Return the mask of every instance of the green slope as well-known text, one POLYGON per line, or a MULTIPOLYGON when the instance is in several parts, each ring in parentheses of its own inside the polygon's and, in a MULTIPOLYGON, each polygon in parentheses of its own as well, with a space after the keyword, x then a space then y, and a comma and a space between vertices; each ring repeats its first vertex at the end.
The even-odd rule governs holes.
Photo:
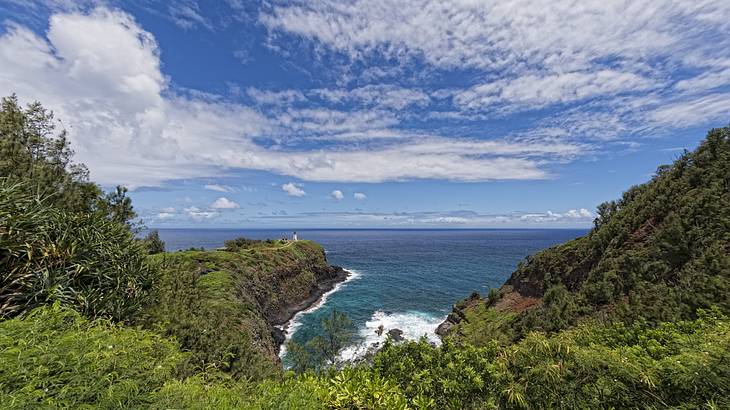
POLYGON ((710 131, 706 139, 695 151, 683 154, 673 165, 660 167, 650 182, 630 188, 619 200, 600 205, 594 228, 588 235, 538 253, 522 262, 498 293, 452 315, 455 323, 462 317, 466 318, 448 332, 456 337, 475 344, 483 344, 490 340, 516 340, 533 330, 556 331, 570 327, 585 319, 632 322, 639 319, 654 323, 694 318, 698 308, 719 307, 722 312, 730 312, 730 127, 710 131))

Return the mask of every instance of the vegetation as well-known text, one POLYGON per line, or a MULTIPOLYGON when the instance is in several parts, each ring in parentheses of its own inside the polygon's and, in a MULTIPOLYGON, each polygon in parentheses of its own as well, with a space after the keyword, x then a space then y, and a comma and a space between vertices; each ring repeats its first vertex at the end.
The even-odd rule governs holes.
POLYGON ((165 252, 165 243, 161 239, 157 230, 151 230, 141 241, 142 245, 143 245, 149 254, 156 254, 165 252))
POLYGON ((71 213, 98 213, 115 222, 128 223, 136 216, 132 208, 131 199, 126 196, 127 189, 120 186, 113 192, 105 195, 100 187, 89 181, 89 170, 82 164, 74 163, 72 159, 74 153, 66 137, 66 130, 56 133, 52 113, 43 108, 41 104, 36 102, 23 109, 19 104, 15 95, 0 100, 0 178, 6 178, 10 183, 23 182, 21 187, 36 197, 43 198, 49 205, 71 213))
POLYGON ((15 408, 19 409, 93 406, 103 408, 126 408, 147 406, 153 402, 155 391, 161 388, 165 382, 174 376, 176 367, 184 356, 173 342, 153 333, 114 324, 106 320, 89 321, 70 309, 62 307, 57 303, 50 307, 39 308, 21 318, 0 322, 0 400, 5 408, 15 408))
POLYGON ((453 332, 464 341, 480 345, 496 338, 506 341, 518 340, 533 330, 556 332, 570 327, 587 318, 629 323, 642 319, 654 324, 695 318, 697 310, 716 306, 724 313, 730 312, 730 206, 730 127, 710 131, 706 139, 695 152, 686 152, 671 166, 661 166, 650 182, 630 188, 619 201, 611 201, 600 206, 593 230, 586 236, 538 253, 521 264, 502 290, 500 301, 487 303, 494 309, 474 309, 471 313, 472 320, 462 322, 453 332), (531 306, 525 309, 519 306, 531 298, 538 299, 531 306), (504 314, 491 311, 505 312, 511 317, 506 324, 504 314))
POLYGON ((127 322, 143 305, 154 278, 153 268, 147 263, 144 253, 128 228, 97 213, 72 213, 62 208, 57 208, 46 198, 34 196, 24 183, 13 183, 0 178, 0 276, 2 283, 0 290, 0 317, 11 317, 40 305, 58 301, 74 308, 88 317, 107 317, 127 322))
POLYGON ((212 370, 188 377, 177 372, 189 355, 180 351, 175 344, 154 333, 112 324, 107 321, 89 321, 70 310, 56 306, 42 308, 19 318, 0 322, 0 400, 6 408, 95 406, 105 408, 218 408, 359 409, 568 408, 725 408, 730 407, 730 362, 726 359, 730 343, 730 320, 717 311, 698 311, 698 319, 653 327, 646 323, 601 325, 585 324, 553 336, 533 332, 517 344, 503 347, 494 342, 485 347, 458 346, 448 341, 439 349, 424 341, 385 345, 371 363, 345 369, 260 382, 238 381, 212 370))
POLYGON ((130 230, 130 221, 135 216, 125 188, 118 187, 116 191, 105 195, 98 186, 88 181, 88 172, 83 164, 74 164, 65 131, 55 134, 52 114, 36 102, 23 110, 13 95, 0 101, 0 279, 0 318, 6 318, 29 310, 39 305, 59 301, 75 308, 89 317, 108 317, 118 320, 129 320, 139 308, 152 284, 153 274, 130 230))

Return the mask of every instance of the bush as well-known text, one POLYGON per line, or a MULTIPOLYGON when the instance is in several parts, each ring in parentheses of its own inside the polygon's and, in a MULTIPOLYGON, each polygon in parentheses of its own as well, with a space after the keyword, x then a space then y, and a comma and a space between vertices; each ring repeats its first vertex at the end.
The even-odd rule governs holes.
POLYGON ((50 307, 39 308, 21 317, 0 322, 0 401, 5 409, 50 408, 76 408, 87 406, 98 408, 122 408, 147 407, 152 403, 155 391, 174 375, 176 367, 186 356, 177 349, 176 344, 150 332, 123 327, 105 320, 89 321, 70 309, 62 307, 57 303, 50 307))
POLYGON ((151 288, 154 275, 153 269, 145 262, 145 253, 125 224, 112 221, 99 213, 71 213, 48 204, 45 199, 30 194, 23 183, 12 183, 0 177, 0 270, 3 286, 0 292, 0 317, 10 317, 42 305, 59 301, 76 309, 90 318, 104 317, 128 321, 139 309, 151 288))

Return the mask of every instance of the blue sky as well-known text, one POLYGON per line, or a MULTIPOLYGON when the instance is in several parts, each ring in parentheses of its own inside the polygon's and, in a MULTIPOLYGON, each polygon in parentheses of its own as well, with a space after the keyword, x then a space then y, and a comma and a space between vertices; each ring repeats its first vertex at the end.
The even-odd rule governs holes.
POLYGON ((92 178, 106 187, 127 184, 140 217, 151 227, 463 227, 588 227, 598 203, 616 198, 628 187, 648 180, 658 165, 670 162, 685 149, 693 149, 710 128, 727 125, 730 114, 730 2, 718 0, 677 1, 522 0, 509 2, 454 0, 188 1, 46 1, 6 0, 0 3, 0 94, 16 93, 23 102, 38 100, 54 111, 61 127, 67 129, 78 159, 89 166, 92 178))

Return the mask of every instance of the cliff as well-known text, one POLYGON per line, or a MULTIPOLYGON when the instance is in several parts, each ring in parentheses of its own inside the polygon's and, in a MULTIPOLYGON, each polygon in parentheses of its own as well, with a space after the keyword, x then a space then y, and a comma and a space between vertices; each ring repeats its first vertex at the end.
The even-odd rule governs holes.
POLYGON ((714 129, 694 152, 686 152, 670 166, 661 166, 650 182, 628 189, 620 200, 600 204, 594 228, 588 235, 527 257, 499 290, 486 299, 455 311, 440 333, 480 344, 495 339, 507 341, 519 339, 531 330, 556 331, 570 327, 584 320, 621 321, 628 323, 641 319, 653 323, 695 318, 696 309, 717 306, 725 313, 730 310, 730 175, 730 128, 714 129))
POLYGON ((288 242, 281 241, 231 241, 225 250, 209 251, 187 251, 155 255, 153 260, 162 266, 161 275, 155 285, 154 303, 147 309, 142 322, 148 327, 160 329, 164 335, 175 337, 185 349, 193 353, 189 363, 190 371, 213 365, 237 376, 268 375, 279 372, 278 351, 285 336, 276 326, 284 324, 298 311, 312 304, 324 293, 346 278, 346 271, 327 263, 324 251, 319 245, 309 241, 288 242))

